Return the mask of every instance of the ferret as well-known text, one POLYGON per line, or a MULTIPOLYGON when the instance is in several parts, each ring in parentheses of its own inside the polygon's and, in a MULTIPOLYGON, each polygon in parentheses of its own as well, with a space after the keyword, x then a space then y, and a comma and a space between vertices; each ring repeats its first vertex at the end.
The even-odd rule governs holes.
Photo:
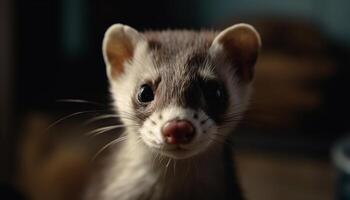
POLYGON ((187 200, 225 199, 240 200, 244 199, 234 171, 231 148, 228 139, 248 106, 254 74, 254 68, 261 45, 260 34, 249 24, 236 24, 220 32, 212 31, 169 30, 140 32, 129 26, 115 23, 106 31, 103 42, 103 55, 106 66, 114 108, 124 127, 125 140, 121 142, 112 151, 112 156, 104 173, 100 189, 93 189, 86 194, 87 199, 118 200, 187 200))

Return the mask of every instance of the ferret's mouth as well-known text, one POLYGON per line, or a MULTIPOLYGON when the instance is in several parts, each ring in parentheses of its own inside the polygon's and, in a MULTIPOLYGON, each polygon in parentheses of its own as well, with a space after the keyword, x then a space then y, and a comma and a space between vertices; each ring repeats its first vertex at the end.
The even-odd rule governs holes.
POLYGON ((162 155, 168 157, 175 159, 184 159, 189 158, 195 155, 196 154, 196 150, 195 149, 191 149, 184 147, 180 145, 176 145, 172 146, 165 146, 161 148, 153 148, 162 155))
POLYGON ((190 151, 190 149, 186 149, 186 148, 179 146, 181 145, 176 145, 176 146, 171 148, 167 148, 163 149, 163 150, 171 152, 178 152, 176 151, 183 152, 190 151))

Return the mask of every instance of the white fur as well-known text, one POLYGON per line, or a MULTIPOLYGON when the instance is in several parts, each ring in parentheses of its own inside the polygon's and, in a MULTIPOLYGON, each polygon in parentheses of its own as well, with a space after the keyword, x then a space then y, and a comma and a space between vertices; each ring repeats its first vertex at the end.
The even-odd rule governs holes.
POLYGON ((155 150, 161 154, 174 158, 185 158, 190 157, 200 152, 204 151, 211 142, 209 136, 215 136, 217 133, 217 127, 214 121, 207 116, 203 111, 195 111, 191 109, 178 107, 179 106, 170 106, 160 112, 155 112, 146 120, 144 124, 140 129, 141 137, 146 144, 151 148, 155 150), (174 120, 174 119, 185 120, 189 121, 193 125, 196 132, 193 141, 188 144, 183 144, 179 145, 179 147, 186 150, 186 152, 177 152, 171 151, 177 148, 177 145, 170 145, 165 143, 161 130, 164 125, 169 121, 174 120), (195 113, 199 116, 197 119, 194 117, 195 113), (201 124, 201 121, 205 121, 205 123, 201 124), (157 124, 153 124, 154 121, 157 124), (158 116, 162 116, 161 118, 158 116))
POLYGON ((126 117, 127 113, 131 113, 133 112, 131 103, 131 99, 134 92, 139 85, 134 83, 138 83, 138 80, 154 80, 157 76, 158 73, 155 69, 153 61, 148 53, 147 48, 147 42, 140 42, 136 47, 133 60, 126 62, 124 69, 124 73, 119 76, 117 80, 110 81, 110 92, 113 98, 114 108, 116 108, 120 115, 125 116, 125 117, 121 117, 122 122, 128 125, 134 125, 134 120, 131 120, 126 117), (136 70, 141 68, 145 69, 141 72, 136 70))
POLYGON ((111 80, 113 79, 111 74, 112 68, 110 61, 107 55, 107 50, 108 44, 119 43, 124 41, 122 40, 126 40, 130 41, 135 48, 140 41, 144 41, 143 37, 134 29, 126 25, 120 24, 115 24, 108 28, 106 32, 103 40, 102 49, 103 56, 106 66, 108 78, 111 80))

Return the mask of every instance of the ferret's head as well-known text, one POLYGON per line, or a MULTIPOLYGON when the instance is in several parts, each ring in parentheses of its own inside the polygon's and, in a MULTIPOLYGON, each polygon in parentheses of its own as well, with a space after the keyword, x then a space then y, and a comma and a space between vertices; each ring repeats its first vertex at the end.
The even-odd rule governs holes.
POLYGON ((220 145, 236 125, 247 105, 254 72, 254 67, 261 43, 259 35, 252 26, 244 24, 234 25, 221 32, 205 31, 179 31, 139 32, 127 25, 117 24, 110 27, 106 32, 103 44, 103 53, 115 107, 127 129, 131 139, 140 139, 144 145, 161 154, 173 158, 182 159, 190 157, 207 150, 214 143, 220 145))

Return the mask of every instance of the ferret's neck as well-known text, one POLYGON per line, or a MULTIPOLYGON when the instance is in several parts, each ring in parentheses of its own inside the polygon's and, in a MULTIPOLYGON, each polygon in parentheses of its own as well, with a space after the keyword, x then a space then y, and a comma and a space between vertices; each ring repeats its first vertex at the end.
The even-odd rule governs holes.
POLYGON ((128 139, 115 154, 111 169, 107 172, 107 186, 104 192, 104 199, 108 200, 117 199, 123 200, 142 199, 166 199, 170 200, 175 199, 227 199, 228 189, 227 180, 230 173, 225 165, 224 150, 223 146, 218 146, 198 156, 184 160, 174 160, 164 157, 158 155, 147 147, 140 141, 130 134, 128 139))

